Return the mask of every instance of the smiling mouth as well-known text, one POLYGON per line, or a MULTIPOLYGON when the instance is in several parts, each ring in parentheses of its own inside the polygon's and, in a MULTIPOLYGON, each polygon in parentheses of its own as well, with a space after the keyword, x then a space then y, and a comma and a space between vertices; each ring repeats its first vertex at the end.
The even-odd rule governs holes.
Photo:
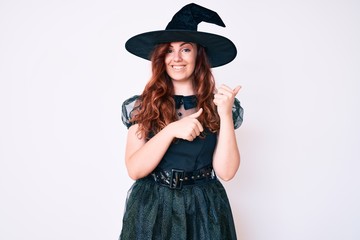
POLYGON ((185 68, 185 66, 183 65, 180 66, 172 65, 172 68, 175 70, 181 70, 185 68))

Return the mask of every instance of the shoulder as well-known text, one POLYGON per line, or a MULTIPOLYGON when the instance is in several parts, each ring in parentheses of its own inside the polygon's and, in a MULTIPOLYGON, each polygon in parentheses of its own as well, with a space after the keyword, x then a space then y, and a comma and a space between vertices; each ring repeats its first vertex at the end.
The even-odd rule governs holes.
POLYGON ((140 95, 135 95, 125 100, 122 104, 122 116, 121 114, 122 121, 127 128, 128 128, 134 124, 134 122, 131 122, 131 119, 136 113, 139 109, 141 100, 140 99, 140 95))
POLYGON ((122 104, 122 106, 126 106, 131 105, 140 100, 140 95, 133 95, 133 96, 125 100, 124 101, 122 104))

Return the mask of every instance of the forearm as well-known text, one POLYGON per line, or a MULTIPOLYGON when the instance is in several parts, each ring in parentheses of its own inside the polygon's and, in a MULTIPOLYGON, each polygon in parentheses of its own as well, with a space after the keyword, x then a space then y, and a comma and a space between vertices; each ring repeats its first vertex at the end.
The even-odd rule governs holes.
MULTIPOLYGON (((144 144, 135 151, 127 150, 125 155, 126 161, 126 166, 130 177, 135 180, 146 176, 152 172, 160 162, 167 150, 173 140, 173 136, 168 133, 167 126, 148 141, 143 143, 144 144)), ((132 140, 128 140, 128 142, 132 140)))
POLYGON ((240 155, 239 150, 237 144, 232 118, 231 116, 227 116, 220 120, 220 129, 218 135, 218 139, 213 158, 213 166, 217 176, 226 181, 231 180, 235 175, 239 167, 240 163, 240 155))
POLYGON ((131 178, 135 180, 146 176, 153 171, 160 162, 174 138, 183 139, 189 141, 193 141, 203 131, 203 127, 197 119, 204 110, 200 109, 198 111, 182 119, 169 124, 147 142, 143 139, 139 139, 137 135, 138 125, 136 124, 129 128, 127 143, 125 157, 128 173, 131 178))

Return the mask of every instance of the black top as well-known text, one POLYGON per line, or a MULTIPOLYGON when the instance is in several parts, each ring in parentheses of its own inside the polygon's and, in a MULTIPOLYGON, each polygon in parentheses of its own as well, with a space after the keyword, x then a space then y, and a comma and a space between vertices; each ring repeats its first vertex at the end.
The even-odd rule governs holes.
MULTIPOLYGON (((158 167, 162 169, 170 170, 174 168, 177 169, 181 169, 187 171, 193 171, 212 164, 212 159, 216 144, 217 138, 217 134, 205 129, 202 135, 191 141, 180 139, 176 139, 170 146, 163 157, 158 167)), ((124 101, 122 108, 122 122, 129 128, 132 124, 130 120, 133 110, 137 107, 134 107, 136 101, 140 97, 136 95, 124 101)), ((175 95, 174 99, 176 103, 176 108, 179 108, 183 104, 185 109, 196 108, 196 96, 183 96, 175 95)), ((241 126, 243 119, 243 109, 240 104, 239 100, 235 98, 232 113, 233 111, 233 120, 235 129, 241 126)))

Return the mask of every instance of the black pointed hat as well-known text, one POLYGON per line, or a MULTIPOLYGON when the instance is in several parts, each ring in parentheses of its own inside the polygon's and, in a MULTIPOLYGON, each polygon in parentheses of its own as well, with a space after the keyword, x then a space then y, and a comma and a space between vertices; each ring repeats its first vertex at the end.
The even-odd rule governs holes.
POLYGON ((210 33, 197 31, 197 25, 202 21, 215 24, 224 27, 225 25, 218 14, 216 12, 193 3, 192 3, 185 6, 176 13, 168 24, 165 30, 163 30, 148 32, 137 35, 131 38, 126 42, 125 47, 129 52, 139 57, 150 60, 151 54, 156 44, 179 41, 192 42, 202 45, 205 49, 212 68, 224 65, 232 61, 236 57, 237 51, 233 42, 227 38, 219 35, 210 33))

